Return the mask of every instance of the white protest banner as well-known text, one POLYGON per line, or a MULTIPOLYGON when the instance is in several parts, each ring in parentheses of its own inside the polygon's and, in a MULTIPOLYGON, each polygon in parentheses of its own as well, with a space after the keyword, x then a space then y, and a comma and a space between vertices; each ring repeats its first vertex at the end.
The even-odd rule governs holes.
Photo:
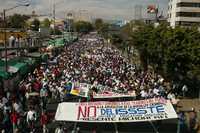
POLYGON ((132 95, 131 93, 127 94, 116 93, 111 91, 106 91, 102 93, 93 93, 93 98, 98 99, 102 99, 115 98, 130 97, 134 97, 137 95, 132 95))
POLYGON ((152 121, 159 120, 172 119, 177 118, 177 115, 172 105, 169 100, 167 100, 160 98, 153 98, 155 99, 141 100, 136 101, 118 102, 95 102, 73 103, 60 103, 58 106, 57 111, 55 116, 55 120, 59 121, 63 121, 84 122, 135 122, 152 121))
POLYGON ((89 91, 90 85, 85 83, 80 83, 80 86, 81 90, 79 94, 80 96, 84 97, 88 97, 88 93, 89 91))
POLYGON ((106 86, 98 85, 97 86, 97 91, 93 91, 93 98, 98 99, 104 99, 115 98, 130 97, 135 97, 136 95, 133 90, 131 91, 127 91, 125 94, 123 91, 119 91, 119 89, 114 89, 106 86))

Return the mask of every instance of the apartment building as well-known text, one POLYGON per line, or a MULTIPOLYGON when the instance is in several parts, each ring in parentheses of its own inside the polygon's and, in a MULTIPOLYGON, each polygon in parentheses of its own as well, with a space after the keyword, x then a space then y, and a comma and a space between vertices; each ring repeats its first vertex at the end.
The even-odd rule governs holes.
POLYGON ((200 0, 169 0, 168 9, 168 21, 170 24, 170 26, 174 27, 179 25, 184 26, 199 25, 200 25, 200 0))

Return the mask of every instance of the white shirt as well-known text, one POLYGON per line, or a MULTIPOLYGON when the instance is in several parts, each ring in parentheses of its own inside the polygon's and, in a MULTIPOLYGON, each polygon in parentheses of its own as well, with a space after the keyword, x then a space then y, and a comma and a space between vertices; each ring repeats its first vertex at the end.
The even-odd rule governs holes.
POLYGON ((11 98, 10 97, 10 92, 7 92, 6 95, 7 99, 11 98))
POLYGON ((158 96, 159 94, 159 90, 156 88, 154 88, 153 91, 154 94, 158 96))
POLYGON ((0 102, 0 109, 3 109, 4 105, 4 104, 0 102))
POLYGON ((175 99, 175 95, 173 93, 169 93, 167 96, 168 99, 175 99))
POLYGON ((26 99, 30 99, 28 98, 30 97, 28 92, 27 91, 25 95, 26 99))
POLYGON ((9 41, 9 45, 11 46, 13 41, 15 41, 15 37, 14 36, 10 36, 9 41))
POLYGON ((160 77, 158 81, 159 83, 163 83, 164 79, 165 78, 160 77))
POLYGON ((147 92, 143 90, 140 92, 141 96, 141 97, 146 98, 147 96, 147 92))
POLYGON ((28 110, 27 117, 27 122, 30 120, 36 120, 36 112, 34 110, 30 110, 29 112, 28 110), (35 114, 35 118, 34 116, 35 114))
POLYGON ((3 105, 4 105, 8 102, 7 98, 3 97, 2 100, 3 105))
POLYGON ((55 133, 64 133, 63 129, 61 128, 57 128, 55 131, 55 133))
POLYGON ((9 106, 4 106, 4 113, 8 112, 6 111, 11 112, 11 107, 9 106))
POLYGON ((18 103, 17 105, 16 101, 13 105, 14 110, 19 113, 20 111, 20 107, 18 103))
POLYGON ((58 93, 63 93, 61 92, 65 89, 61 87, 59 87, 56 89, 60 92, 58 93))
POLYGON ((182 91, 187 92, 188 91, 188 87, 185 85, 182 87, 182 91))

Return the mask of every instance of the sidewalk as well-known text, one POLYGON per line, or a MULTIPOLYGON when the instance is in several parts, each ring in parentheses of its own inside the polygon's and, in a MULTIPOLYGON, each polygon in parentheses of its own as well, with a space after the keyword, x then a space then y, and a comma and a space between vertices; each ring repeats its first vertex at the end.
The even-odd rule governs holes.
POLYGON ((183 99, 179 101, 177 105, 178 106, 177 109, 179 111, 191 111, 193 107, 196 111, 200 111, 200 99, 183 99))

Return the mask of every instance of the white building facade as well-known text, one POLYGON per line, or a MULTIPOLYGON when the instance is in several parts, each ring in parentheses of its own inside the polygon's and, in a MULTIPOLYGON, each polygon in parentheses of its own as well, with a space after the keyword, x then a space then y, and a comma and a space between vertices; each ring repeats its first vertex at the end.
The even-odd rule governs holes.
POLYGON ((200 0, 169 0, 168 9, 168 21, 170 24, 170 26, 174 27, 179 25, 184 26, 199 25, 200 25, 200 0))

